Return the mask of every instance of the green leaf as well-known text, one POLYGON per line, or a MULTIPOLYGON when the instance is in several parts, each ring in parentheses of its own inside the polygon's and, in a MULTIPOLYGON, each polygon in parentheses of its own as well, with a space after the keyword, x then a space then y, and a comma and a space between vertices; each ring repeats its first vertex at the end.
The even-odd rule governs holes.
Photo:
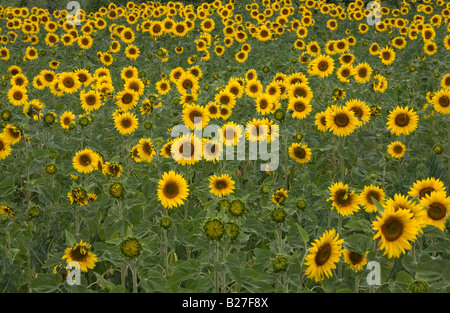
POLYGON ((51 293, 56 291, 61 283, 61 275, 59 274, 39 274, 31 283, 31 287, 34 292, 39 293, 51 293))
POLYGON ((125 293, 125 291, 126 291, 124 286, 122 285, 116 285, 118 286, 113 286, 115 287, 111 288, 110 293, 125 293))
POLYGON ((2 180, 0 184, 0 198, 6 197, 7 196, 11 194, 15 189, 15 183, 14 178, 7 178, 3 180, 2 180))
POLYGON ((188 260, 183 262, 179 262, 176 267, 175 270, 169 278, 167 282, 169 286, 181 283, 182 282, 191 279, 197 279, 200 273, 200 264, 198 260, 194 259, 190 259, 188 260))
POLYGON ((436 259, 424 263, 419 265, 415 270, 417 274, 421 277, 427 278, 431 281, 444 280, 450 280, 450 260, 436 259))
POLYGON ((74 237, 71 233, 67 231, 67 228, 65 231, 66 244, 69 246, 72 246, 76 244, 77 242, 74 237))
POLYGON ((371 250, 371 249, 373 242, 372 238, 368 236, 361 234, 354 234, 344 239, 343 246, 346 249, 360 254, 365 255, 367 251, 371 250))
POLYGON ((309 237, 307 232, 297 223, 296 225, 298 229, 302 240, 305 244, 309 242, 309 237))

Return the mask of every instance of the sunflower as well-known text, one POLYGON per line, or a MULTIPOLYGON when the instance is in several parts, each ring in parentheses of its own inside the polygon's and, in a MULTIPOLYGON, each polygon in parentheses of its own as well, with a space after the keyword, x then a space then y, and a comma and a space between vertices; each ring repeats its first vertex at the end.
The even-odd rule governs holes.
POLYGON ((333 73, 334 69, 334 60, 328 55, 321 55, 312 60, 310 64, 311 68, 311 73, 322 78, 324 78, 328 76, 333 73))
POLYGON ((315 114, 315 124, 317 127, 319 131, 326 132, 328 129, 326 122, 327 115, 326 111, 322 111, 315 114))
POLYGON ((162 79, 156 83, 156 89, 160 95, 164 95, 170 92, 171 88, 170 83, 169 81, 165 79, 162 79))
POLYGON ((9 101, 15 106, 19 106, 23 105, 27 102, 28 98, 27 89, 23 87, 16 86, 12 86, 12 88, 8 91, 7 96, 9 101))
POLYGON ((192 165, 198 162, 202 159, 202 154, 203 144, 201 140, 193 134, 187 134, 182 136, 175 139, 172 144, 171 151, 173 159, 178 163, 182 165, 192 165))
POLYGON ((84 242, 81 239, 80 242, 74 246, 66 249, 62 259, 66 259, 67 263, 69 263, 73 261, 79 263, 81 272, 86 272, 90 269, 93 269, 95 266, 95 264, 98 260, 97 256, 88 250, 91 248, 91 245, 84 242))
POLYGON ((82 90, 79 95, 80 96, 81 106, 83 110, 87 113, 89 113, 95 110, 97 110, 103 105, 101 101, 101 97, 99 92, 95 90, 90 90, 86 92, 85 90, 82 90))
POLYGON ((413 218, 413 214, 407 210, 399 210, 395 211, 393 207, 387 207, 381 214, 381 216, 377 216, 377 220, 372 222, 372 229, 377 232, 373 238, 374 240, 380 237, 379 249, 384 251, 383 255, 387 255, 389 259, 393 257, 398 258, 403 253, 412 248, 410 242, 415 240, 419 232, 419 223, 413 218))
POLYGON ((3 132, 2 135, 4 135, 5 140, 12 145, 14 145, 20 141, 22 137, 22 133, 20 129, 14 125, 8 124, 3 128, 3 132))
POLYGON ((364 188, 358 196, 358 200, 359 204, 363 207, 366 212, 369 213, 377 212, 377 207, 373 201, 372 197, 373 198, 380 204, 384 203, 385 199, 385 193, 382 188, 375 186, 371 185, 369 186, 365 186, 364 188))
MULTIPOLYGON (((434 94, 432 101, 433 106, 436 111, 443 114, 450 114, 450 89, 442 89, 440 90, 434 94)), ((450 75, 448 79, 449 81, 449 85, 450 83, 450 75)))
POLYGON ((234 94, 233 94, 229 91, 226 89, 222 89, 216 94, 214 98, 218 105, 222 106, 226 106, 230 108, 231 110, 236 104, 236 100, 234 94))
POLYGON ((438 48, 436 43, 432 41, 429 41, 424 43, 423 49, 426 54, 431 56, 432 55, 436 54, 438 48))
POLYGON ((138 78, 138 71, 136 67, 131 66, 127 66, 122 69, 120 74, 121 78, 125 81, 129 79, 136 78, 138 78))
POLYGON ((348 264, 355 272, 356 273, 364 269, 364 267, 367 263, 367 260, 366 255, 355 252, 345 249, 343 251, 343 256, 344 262, 348 264))
POLYGON ((27 78, 24 74, 20 73, 17 74, 12 76, 11 79, 11 85, 14 86, 22 87, 26 88, 26 87, 28 83, 29 82, 27 78))
POLYGON ((210 119, 207 112, 204 107, 194 104, 186 104, 182 112, 182 118, 184 123, 189 129, 194 130, 194 128, 198 129, 202 129, 206 127, 208 124, 210 119))
POLYGON ((300 163, 306 163, 310 161, 311 157, 311 149, 306 146, 308 145, 304 145, 300 143, 293 143, 289 148, 289 156, 296 161, 300 163))
POLYGON ((127 79, 124 84, 124 89, 127 90, 132 90, 136 92, 139 96, 142 96, 144 93, 145 84, 143 83, 141 79, 137 78, 129 78, 131 79, 127 79))
POLYGON ((305 272, 309 279, 313 279, 317 282, 321 281, 332 276, 332 269, 336 269, 336 263, 338 263, 342 254, 342 249, 343 239, 339 239, 339 236, 334 229, 332 229, 324 232, 324 233, 320 239, 315 239, 313 244, 305 258, 305 263, 308 267, 305 272))
POLYGON ((401 210, 407 210, 413 214, 413 218, 418 222, 419 227, 419 231, 422 232, 422 228, 427 225, 427 211, 423 209, 423 208, 418 202, 414 201, 407 196, 397 193, 391 198, 388 198, 385 203, 385 207, 390 207, 394 209, 394 211, 401 210))
POLYGON ((280 205, 284 203, 288 196, 287 191, 283 188, 279 188, 281 189, 276 190, 274 194, 272 196, 272 202, 278 205, 280 205))
POLYGON ((359 123, 358 119, 355 116, 354 112, 346 106, 340 107, 334 106, 327 112, 326 119, 326 126, 334 135, 339 136, 347 136, 354 132, 355 128, 358 127, 359 123))
POLYGON ((308 102, 312 100, 313 96, 313 93, 311 89, 307 83, 294 83, 288 87, 287 94, 288 92, 288 97, 289 99, 296 98, 301 98, 308 102))
POLYGON ((8 215, 13 218, 14 214, 13 210, 9 207, 5 205, 0 205, 0 215, 4 215, 3 214, 8 215))
POLYGON ((186 24, 187 23, 181 22, 176 22, 172 30, 172 33, 177 36, 182 37, 186 36, 189 30, 186 24))
POLYGON ((418 123, 418 115, 414 112, 412 108, 410 110, 407 106, 405 107, 401 107, 397 106, 394 110, 390 111, 388 118, 388 122, 386 124, 392 133, 398 136, 401 134, 407 135, 414 131, 417 127, 418 123))
POLYGON ((135 60, 139 57, 140 51, 140 50, 137 46, 133 44, 129 44, 126 48, 125 50, 125 54, 127 58, 131 60, 135 60))
POLYGON ((54 72, 50 70, 42 70, 39 75, 39 76, 41 79, 40 80, 44 86, 49 87, 52 85, 56 78, 56 76, 54 72))
POLYGON ((101 171, 105 174, 109 174, 111 176, 119 178, 122 174, 123 173, 123 169, 122 165, 118 163, 114 163, 106 162, 103 167, 101 171))
POLYGON ((416 197, 420 200, 433 192, 445 192, 446 190, 442 181, 433 177, 416 181, 410 189, 408 193, 412 198, 416 197))
POLYGON ((0 136, 0 159, 4 159, 10 155, 11 153, 11 146, 7 139, 6 138, 5 134, 1 133, 0 136))
POLYGON ((231 177, 227 174, 224 174, 220 176, 214 175, 209 177, 209 184, 210 192, 215 195, 219 197, 221 197, 225 196, 234 192, 235 187, 235 183, 231 177))
POLYGON ((287 110, 293 110, 292 116, 293 118, 302 119, 306 118, 307 115, 312 111, 312 107, 310 103, 304 99, 302 98, 289 98, 289 100, 287 110))
POLYGON ((360 209, 359 204, 359 200, 358 196, 354 191, 350 191, 348 185, 341 182, 337 182, 332 185, 329 189, 331 193, 331 195, 328 201, 332 201, 332 209, 335 208, 340 215, 345 216, 353 215, 357 211, 360 209))
POLYGON ((74 73, 68 72, 64 72, 60 74, 59 75, 58 81, 59 85, 59 89, 60 88, 62 92, 70 94, 75 93, 81 86, 81 84, 77 77, 74 73))
POLYGON ((386 47, 382 49, 381 49, 379 53, 379 57, 384 65, 390 65, 394 62, 396 55, 395 51, 391 48, 390 47, 386 47))
POLYGON ((256 97, 255 102, 256 110, 258 114, 265 115, 271 113, 274 107, 274 103, 272 99, 269 95, 265 93, 261 93, 256 97))
POLYGON ((226 122, 222 127, 222 131, 221 135, 222 141, 226 146, 230 146, 232 145, 236 146, 243 136, 243 132, 244 130, 242 125, 238 125, 234 122, 226 122))
POLYGON ((215 101, 211 101, 206 105, 205 110, 206 111, 209 118, 211 119, 215 119, 219 117, 220 117, 219 107, 215 101))
POLYGON ((129 89, 124 89, 124 90, 117 93, 116 98, 117 99, 116 103, 119 108, 127 111, 134 108, 137 104, 139 98, 139 94, 133 90, 129 89))
POLYGON ((97 154, 92 150, 87 148, 78 152, 77 152, 72 161, 73 165, 73 166, 78 172, 83 173, 89 173, 95 170, 95 167, 97 163, 98 159, 98 154, 97 154))
POLYGON ((208 138, 204 138, 202 139, 203 143, 203 156, 206 161, 210 161, 214 162, 218 161, 222 159, 223 149, 223 144, 216 140, 206 139, 208 138))
POLYGON ((137 152, 138 156, 140 159, 149 163, 153 160, 153 158, 156 154, 154 147, 150 138, 141 138, 137 146, 137 152))
POLYGON ((197 93, 197 92, 199 88, 198 79, 193 75, 187 72, 183 71, 179 77, 176 81, 176 86, 179 93, 183 95, 188 93, 189 90, 191 94, 197 93))
POLYGON ((27 47, 25 54, 25 59, 28 60, 34 60, 38 58, 38 53, 36 49, 37 48, 31 47, 27 47))
POLYGON ((355 80, 359 83, 366 83, 370 80, 372 72, 373 72, 372 67, 367 63, 360 63, 354 67, 354 75, 353 73, 355 80))
POLYGON ((89 86, 92 82, 93 80, 92 76, 89 72, 88 70, 82 69, 78 69, 74 71, 74 73, 80 83, 85 87, 89 86))
POLYGON ((75 120, 75 115, 70 111, 65 111, 60 117, 60 124, 62 128, 67 130, 73 124, 75 124, 74 118, 75 120))
POLYGON ((137 128, 139 124, 138 119, 134 114, 127 111, 115 117, 114 116, 114 120, 115 128, 123 135, 128 135, 134 132, 137 128))
POLYGON ((446 195, 445 191, 434 191, 424 196, 420 201, 420 205, 425 208, 427 214, 426 219, 426 223, 437 227, 442 231, 444 231, 446 219, 448 214, 450 214, 450 198, 446 195))
POLYGON ((182 205, 187 198, 189 194, 189 190, 188 185, 186 181, 182 175, 177 173, 173 171, 169 171, 164 173, 159 181, 158 186, 157 195, 158 199, 165 208, 171 209, 178 206, 182 205))
POLYGON ((393 141, 395 142, 391 142, 391 144, 387 146, 388 150, 388 152, 393 158, 397 158, 398 159, 404 156, 406 148, 404 144, 402 142, 398 141, 393 141))
POLYGON ((245 87, 245 91, 246 95, 252 98, 256 98, 259 94, 263 92, 264 89, 262 84, 259 80, 255 79, 254 80, 248 81, 245 87))
POLYGON ((336 73, 337 77, 341 82, 346 83, 350 82, 349 77, 353 75, 354 75, 354 69, 352 65, 346 65, 344 64, 338 69, 336 73))
POLYGON ((93 39, 92 37, 87 35, 83 35, 83 36, 78 37, 77 41, 80 48, 86 50, 91 48, 93 44, 93 39))
MULTIPOLYGON (((170 158, 172 157, 171 153, 171 149, 173 141, 174 140, 170 139, 164 144, 165 145, 161 148, 160 155, 165 158, 170 158)), ((134 154, 133 159, 134 157, 135 161, 139 162, 140 159, 139 158, 137 152, 137 148, 136 146, 136 151, 135 153, 133 149, 132 152, 134 154)))

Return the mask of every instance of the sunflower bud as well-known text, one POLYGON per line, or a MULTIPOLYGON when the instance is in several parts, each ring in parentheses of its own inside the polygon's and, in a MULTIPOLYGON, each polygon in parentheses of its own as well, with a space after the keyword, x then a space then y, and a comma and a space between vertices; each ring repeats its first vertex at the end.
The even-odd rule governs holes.
POLYGON ((221 199, 223 200, 220 200, 218 204, 217 209, 220 210, 222 209, 227 210, 229 209, 231 204, 230 204, 229 200, 225 199, 221 199))
POLYGON ((223 236, 225 232, 225 224, 221 219, 217 218, 209 218, 205 223, 203 228, 205 233, 206 237, 211 240, 216 241, 220 240, 223 236))
POLYGON ((437 154, 441 154, 443 152, 443 148, 442 145, 438 144, 435 144, 433 148, 434 152, 437 154))
POLYGON ((284 208, 282 207, 277 207, 271 210, 270 215, 273 221, 277 223, 282 223, 285 221, 287 214, 284 208))
POLYGON ((228 224, 227 222, 227 233, 232 240, 235 240, 238 236, 240 234, 240 230, 239 225, 233 222, 229 222, 228 224))
POLYGON ((50 175, 54 175, 57 171, 56 166, 53 164, 48 164, 45 169, 48 174, 50 175))
POLYGON ((287 268, 288 263, 287 260, 287 256, 285 255, 279 254, 274 258, 272 260, 272 267, 273 271, 277 273, 285 271, 287 268))
POLYGON ((230 213, 235 216, 241 216, 244 214, 245 210, 245 205, 241 200, 237 199, 231 202, 229 210, 230 213))
POLYGON ((413 293, 423 293, 427 292, 428 288, 428 284, 426 281, 419 279, 416 280, 410 284, 410 291, 413 293))
POLYGON ((124 193, 124 188, 121 182, 115 182, 111 184, 109 188, 109 194, 114 198, 119 199, 123 197, 124 193))
POLYGON ((56 119, 54 114, 52 113, 48 113, 44 115, 43 119, 45 124, 48 126, 52 125, 55 121, 56 119))
POLYGON ((177 255, 175 251, 171 250, 170 252, 169 250, 168 257, 168 264, 169 264, 173 266, 175 266, 178 259, 177 255))
POLYGON ((29 218, 35 218, 39 217, 40 213, 39 207, 36 205, 35 205, 31 207, 27 210, 27 214, 29 218))
POLYGON ((297 201, 296 206, 299 210, 304 211, 307 207, 307 203, 305 199, 302 198, 297 201))
POLYGON ((128 259, 133 260, 131 259, 136 259, 141 254, 142 250, 142 246, 139 239, 137 237, 131 236, 129 237, 124 239, 120 244, 120 250, 123 256, 128 259))
POLYGON ((3 112, 2 110, 1 116, 2 120, 7 121, 9 121, 11 118, 11 114, 10 110, 4 110, 3 112))
POLYGON ((144 123, 144 128, 147 130, 151 130, 152 128, 152 123, 147 121, 147 122, 144 123))
POLYGON ((168 216, 163 216, 162 218, 161 216, 160 222, 160 226, 165 229, 169 229, 171 227, 172 223, 172 219, 168 216))

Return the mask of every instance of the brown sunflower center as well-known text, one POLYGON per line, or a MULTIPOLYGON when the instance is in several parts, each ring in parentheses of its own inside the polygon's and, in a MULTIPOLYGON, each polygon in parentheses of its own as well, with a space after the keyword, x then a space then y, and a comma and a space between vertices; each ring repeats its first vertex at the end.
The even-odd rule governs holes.
POLYGON ((175 198, 179 193, 179 186, 175 183, 177 182, 167 182, 164 187, 163 190, 164 196, 170 199, 175 198))
POLYGON ((222 190, 220 189, 225 189, 229 186, 228 185, 227 181, 223 179, 220 179, 215 181, 214 185, 216 188, 216 189, 222 190))
POLYGON ((293 152, 296 157, 300 159, 301 159, 305 158, 306 154, 305 148, 304 150, 302 147, 296 147, 293 152))
POLYGON ((395 124, 400 127, 404 127, 408 125, 410 121, 410 120, 409 116, 405 113, 401 113, 397 115, 395 119, 395 124))
POLYGON ((350 121, 349 117, 345 114, 341 113, 342 114, 337 114, 334 119, 334 123, 339 127, 347 127, 345 126, 349 125, 350 121))
POLYGON ((179 149, 179 153, 185 158, 189 158, 193 156, 195 151, 195 147, 193 143, 191 142, 186 142, 181 145, 179 149), (185 149, 186 148, 188 149, 185 149))
POLYGON ((132 122, 131 119, 127 118, 123 118, 121 121, 121 126, 124 128, 130 128, 132 126, 132 122))
POLYGON ((450 104, 450 100, 448 96, 445 95, 440 97, 438 102, 441 107, 448 107, 450 104))
POLYGON ((329 65, 327 61, 321 61, 320 63, 319 61, 318 68, 321 71, 326 71, 328 69, 329 65))
POLYGON ((358 74, 359 77, 364 78, 366 77, 368 73, 367 69, 363 67, 364 68, 359 69, 358 74))
POLYGON ((92 162, 90 155, 86 154, 84 154, 79 157, 79 161, 82 166, 89 166, 92 162))
POLYGON ((382 232, 387 241, 394 241, 396 240, 402 235, 404 226, 402 222, 397 217, 391 216, 386 220, 381 228, 381 232, 382 232))
POLYGON ((352 264, 358 264, 362 261, 363 257, 364 256, 358 253, 352 252, 350 252, 348 256, 352 264))
POLYGON ((327 262, 331 255, 332 249, 331 245, 328 243, 319 248, 318 252, 316 254, 315 259, 315 263, 319 266, 321 266, 327 262))
POLYGON ((122 101, 125 104, 130 104, 132 102, 133 98, 134 97, 130 94, 128 93, 124 95, 123 94, 122 101))
POLYGON ((433 202, 435 203, 430 204, 428 210, 427 209, 428 217, 431 218, 433 220, 441 220, 445 218, 446 214, 447 211, 445 206, 441 203, 437 202, 433 202))
POLYGON ((72 79, 74 78, 68 77, 63 79, 63 85, 67 88, 73 88, 75 84, 74 80, 72 79))
POLYGON ((13 98, 18 101, 22 99, 23 97, 23 93, 20 91, 16 91, 15 93, 14 91, 13 98))
POLYGON ((95 95, 88 95, 85 100, 87 105, 91 106, 95 105, 97 101, 96 102, 96 98, 95 95))

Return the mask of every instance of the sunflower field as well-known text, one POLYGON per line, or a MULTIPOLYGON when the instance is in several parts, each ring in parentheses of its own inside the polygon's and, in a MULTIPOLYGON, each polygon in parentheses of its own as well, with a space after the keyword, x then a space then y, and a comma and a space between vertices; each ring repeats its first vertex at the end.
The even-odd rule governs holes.
POLYGON ((213 1, 110 2, 90 12, 83 1, 54 1, 52 10, 36 1, 29 6, 11 6, 11 1, 0 1, 0 290, 5 293, 445 293, 450 291, 450 62, 450 1, 428 0, 327 2, 322 0, 217 0, 213 1))

